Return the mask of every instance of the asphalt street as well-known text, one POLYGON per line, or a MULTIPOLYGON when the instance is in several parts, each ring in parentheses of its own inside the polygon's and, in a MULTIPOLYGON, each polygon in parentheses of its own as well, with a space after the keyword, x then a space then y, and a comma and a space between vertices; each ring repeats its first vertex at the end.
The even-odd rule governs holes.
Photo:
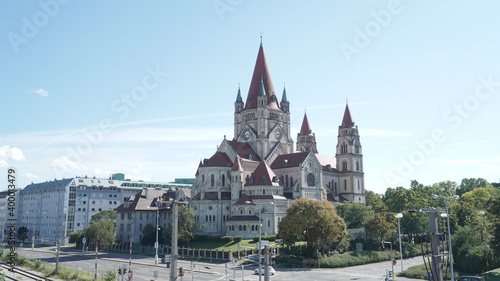
MULTIPOLYGON (((392 269, 391 262, 383 262, 344 268, 328 269, 276 268, 276 274, 269 279, 275 281, 316 280, 320 281, 327 280, 345 281, 350 280, 365 281, 384 280, 387 271, 392 269)), ((182 281, 197 280, 259 280, 259 276, 254 274, 255 266, 239 266, 234 267, 230 264, 218 264, 195 261, 195 262, 179 260, 178 267, 183 267, 185 272, 183 279, 177 279, 182 281), (194 266, 194 270, 189 269, 194 266)), ((153 257, 141 255, 132 255, 133 280, 142 281, 155 280, 153 272, 157 271, 158 275, 157 280, 169 280, 169 270, 163 263, 155 266, 153 257)), ((78 251, 65 250, 60 253, 59 263, 63 266, 80 270, 86 272, 90 276, 94 276, 95 266, 95 253, 91 252, 84 255, 78 251)), ((110 269, 116 270, 124 266, 128 267, 129 254, 111 253, 98 253, 97 264, 97 270, 99 275, 103 274, 110 269)), ((27 249, 17 249, 18 253, 32 259, 38 259, 51 263, 55 263, 56 253, 53 248, 36 248, 35 250, 27 249)), ((424 262, 420 256, 412 259, 403 260, 404 269, 424 262)), ((399 262, 393 267, 396 273, 401 272, 401 266, 399 262)), ((416 280, 396 277, 396 280, 416 280)))

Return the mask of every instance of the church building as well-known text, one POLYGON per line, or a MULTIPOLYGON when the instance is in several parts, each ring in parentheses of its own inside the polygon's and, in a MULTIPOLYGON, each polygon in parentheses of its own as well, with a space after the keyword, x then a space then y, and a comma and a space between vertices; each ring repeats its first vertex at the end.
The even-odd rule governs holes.
POLYGON ((263 46, 261 42, 248 94, 244 102, 239 88, 234 105, 234 136, 232 140, 224 138, 214 154, 209 158, 201 161, 196 172, 196 180, 191 189, 191 207, 195 214, 196 221, 203 226, 202 233, 220 236, 242 236, 246 238, 258 236, 260 230, 263 235, 276 234, 279 221, 286 215, 286 210, 295 199, 304 198, 319 200, 327 200, 333 204, 344 202, 365 204, 365 193, 362 149, 357 127, 353 120, 347 104, 339 127, 337 141, 332 143, 336 148, 336 154, 331 156, 318 153, 315 136, 305 113, 295 148, 291 133, 290 114, 290 102, 284 88, 279 101, 272 81, 263 46), (259 217, 261 221, 261 228, 259 231, 259 217))

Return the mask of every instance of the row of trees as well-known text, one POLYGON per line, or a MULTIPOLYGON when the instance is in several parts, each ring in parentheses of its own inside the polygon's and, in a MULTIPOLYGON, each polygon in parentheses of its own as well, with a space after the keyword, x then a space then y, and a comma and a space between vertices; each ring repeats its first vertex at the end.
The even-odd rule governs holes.
POLYGON ((402 233, 410 243, 418 242, 414 238, 421 233, 429 231, 428 218, 426 213, 410 213, 406 211, 431 208, 445 209, 445 203, 443 197, 433 198, 434 194, 439 196, 448 197, 456 195, 460 196, 458 200, 448 200, 450 225, 452 237, 455 262, 459 270, 470 272, 484 271, 500 264, 500 188, 494 187, 482 178, 462 179, 460 185, 450 181, 446 181, 427 186, 420 184, 417 180, 412 181, 409 188, 400 187, 387 189, 384 195, 380 196, 370 191, 366 191, 366 205, 348 203, 336 205, 335 209, 325 202, 302 199, 296 200, 287 211, 287 215, 279 225, 279 235, 287 245, 292 245, 298 241, 306 241, 308 246, 319 248, 330 247, 334 245, 340 246, 339 241, 345 239, 346 235, 345 229, 364 228, 368 237, 378 240, 393 239, 397 228, 397 221, 394 216, 397 213, 404 213, 401 223, 402 233))
MULTIPOLYGON (((89 225, 86 229, 71 233, 69 242, 81 245, 83 237, 85 237, 87 241, 87 245, 97 242, 103 245, 107 245, 115 243, 116 224, 115 222, 117 215, 116 211, 107 210, 98 213, 92 216, 89 225)), ((178 219, 178 242, 188 244, 194 237, 195 233, 201 229, 199 225, 195 222, 194 213, 188 206, 183 205, 179 206, 178 219)), ((142 234, 141 245, 153 246, 156 241, 156 226, 152 224, 146 224, 142 230, 142 234)), ((158 239, 160 244, 168 244, 172 239, 172 228, 170 224, 167 228, 160 227, 158 239)))

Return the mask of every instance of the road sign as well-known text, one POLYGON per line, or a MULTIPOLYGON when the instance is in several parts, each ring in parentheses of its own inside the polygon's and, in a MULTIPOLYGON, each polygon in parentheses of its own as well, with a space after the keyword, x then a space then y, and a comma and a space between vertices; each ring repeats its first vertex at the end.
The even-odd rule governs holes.
POLYGON ((261 247, 269 246, 269 241, 267 240, 261 240, 261 244, 260 247, 263 248, 261 247))
POLYGON ((87 243, 86 242, 86 238, 85 237, 83 238, 82 239, 83 244, 87 243))

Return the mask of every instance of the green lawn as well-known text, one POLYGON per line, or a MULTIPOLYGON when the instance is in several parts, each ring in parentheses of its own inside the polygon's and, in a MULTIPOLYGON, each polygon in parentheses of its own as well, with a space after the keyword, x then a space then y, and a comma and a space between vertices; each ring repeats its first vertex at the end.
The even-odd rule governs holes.
MULTIPOLYGON (((229 251, 227 250, 237 251, 238 249, 238 243, 236 242, 227 243, 221 242, 207 241, 209 242, 197 241, 194 241, 190 242, 189 248, 193 249, 193 248, 197 249, 198 248, 205 249, 222 250, 229 251)), ((252 240, 254 239, 249 239, 245 240, 241 240, 241 250, 248 250, 255 249, 257 248, 256 244, 257 243, 252 240)), ((277 246, 274 242, 270 242, 270 246, 275 247, 277 246)), ((182 246, 180 247, 184 247, 186 246, 182 246)))

